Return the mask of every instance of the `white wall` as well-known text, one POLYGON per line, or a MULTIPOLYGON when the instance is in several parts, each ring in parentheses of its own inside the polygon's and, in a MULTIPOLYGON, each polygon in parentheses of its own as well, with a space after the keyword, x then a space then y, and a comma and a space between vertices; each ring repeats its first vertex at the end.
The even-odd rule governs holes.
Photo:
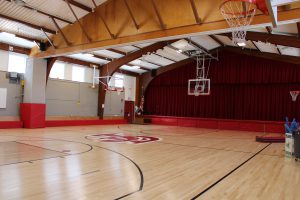
POLYGON ((8 67, 8 64, 9 52, 0 50, 0 71, 7 71, 8 67))

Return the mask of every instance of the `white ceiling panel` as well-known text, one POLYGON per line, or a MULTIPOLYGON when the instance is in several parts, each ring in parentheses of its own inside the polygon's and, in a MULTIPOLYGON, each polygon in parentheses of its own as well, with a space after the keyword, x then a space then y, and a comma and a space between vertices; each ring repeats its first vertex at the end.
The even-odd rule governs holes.
POLYGON ((112 49, 115 49, 121 51, 125 53, 130 53, 138 50, 140 49, 133 46, 124 46, 122 47, 117 47, 112 49))
POLYGON ((219 39, 224 45, 229 46, 236 46, 229 37, 220 35, 215 35, 215 37, 219 39))
POLYGON ((167 65, 173 64, 174 62, 169 60, 157 55, 153 54, 151 54, 143 56, 143 59, 147 61, 150 61, 152 63, 156 63, 160 65, 166 66, 167 65))
POLYGON ((80 60, 88 62, 91 62, 101 64, 106 64, 110 61, 103 60, 95 57, 91 57, 87 55, 83 54, 75 54, 67 56, 69 57, 80 60))
POLYGON ((107 50, 97 50, 99 51, 94 51, 95 54, 110 58, 115 58, 113 59, 124 57, 122 56, 124 55, 120 54, 107 50))
POLYGON ((148 69, 156 69, 160 67, 157 65, 152 64, 144 61, 140 59, 136 59, 138 60, 135 60, 129 63, 129 64, 137 66, 141 66, 148 69))
POLYGON ((180 60, 186 59, 189 57, 185 55, 181 53, 180 53, 173 49, 167 46, 163 48, 163 51, 173 56, 178 58, 180 60))
POLYGON ((279 54, 277 47, 273 44, 261 42, 260 41, 258 42, 254 42, 257 47, 258 47, 260 51, 265 52, 279 54))
MULTIPOLYGON (((52 1, 46 0, 26 0, 26 4, 32 7, 38 8, 39 9, 43 11, 70 21, 75 22, 76 20, 74 17, 67 4, 66 1, 60 0, 50 0, 52 1)), ((81 18, 87 14, 88 14, 88 12, 84 10, 77 7, 71 5, 78 18, 81 18)), ((50 19, 48 19, 49 23, 53 24, 52 23, 50 19)), ((40 19, 34 19, 36 20, 32 22, 35 22, 39 20, 40 19)))
POLYGON ((143 43, 135 45, 136 46, 140 48, 143 48, 151 45, 155 43, 153 42, 149 43, 143 43))
POLYGON ((295 56, 300 57, 300 49, 298 48, 284 46, 278 45, 278 49, 279 48, 281 53, 284 55, 295 56))
POLYGON ((35 43, 21 38, 16 37, 8 36, 2 33, 0 33, 0 44, 1 42, 3 43, 10 44, 8 45, 13 45, 25 48, 30 48, 30 49, 36 45, 35 43))
MULTIPOLYGON (((38 12, 34 12, 33 10, 25 8, 21 6, 11 2, 5 1, 1 0, 3 1, 0 1, 0 13, 6 16, 33 24, 38 26, 47 28, 52 30, 56 30, 55 26, 49 17, 38 12)), ((57 8, 55 4, 53 1, 60 1, 58 0, 53 0, 49 1, 41 0, 43 1, 32 0, 28 0, 26 1, 30 7, 33 7, 43 11, 47 13, 52 13, 50 14, 56 15, 55 11, 56 12, 61 9, 58 5, 57 8), (44 3, 48 5, 48 7, 45 7, 41 9, 38 5, 42 3, 44 3)), ((67 25, 67 23, 59 21, 57 21, 60 26, 62 27, 66 25, 67 25)), ((62 18, 68 14, 65 14, 70 12, 63 11, 64 15, 57 15, 58 16, 62 16, 62 18)))
MULTIPOLYGON (((78 2, 89 7, 94 8, 94 6, 92 0, 75 0, 78 2)), ((96 5, 98 6, 102 4, 108 0, 95 0, 96 5)))
POLYGON ((175 61, 179 61, 183 60, 182 58, 167 52, 167 51, 160 49, 156 51, 156 54, 160 55, 164 57, 166 57, 170 59, 175 61))
MULTIPOLYGON (((45 39, 45 37, 42 32, 42 31, 35 29, 29 27, 25 25, 20 23, 12 22, 12 21, 0 18, 0 31, 2 32, 6 32, 11 33, 30 38, 39 39, 37 40, 45 39)), ((51 35, 50 33, 49 36, 51 35)))
POLYGON ((252 42, 253 41, 248 40, 247 42, 246 40, 246 44, 245 48, 252 49, 257 49, 255 46, 252 42))
POLYGON ((298 34, 297 24, 295 23, 291 23, 293 24, 288 24, 280 25, 276 28, 272 28, 273 32, 273 34, 298 34))
POLYGON ((191 38, 192 40, 193 41, 204 48, 208 50, 210 50, 214 49, 218 47, 220 47, 220 45, 213 39, 209 36, 207 35, 203 35, 201 36, 193 37, 191 38))
POLYGON ((267 29, 264 27, 259 27, 257 28, 248 30, 254 32, 259 32, 268 33, 267 29))
POLYGON ((170 45, 180 50, 185 51, 196 50, 196 48, 194 46, 190 45, 188 41, 184 39, 182 39, 180 40, 175 42, 170 45))
POLYGON ((147 72, 146 70, 138 69, 135 68, 130 66, 124 65, 121 67, 120 68, 120 69, 133 72, 141 74, 147 72))

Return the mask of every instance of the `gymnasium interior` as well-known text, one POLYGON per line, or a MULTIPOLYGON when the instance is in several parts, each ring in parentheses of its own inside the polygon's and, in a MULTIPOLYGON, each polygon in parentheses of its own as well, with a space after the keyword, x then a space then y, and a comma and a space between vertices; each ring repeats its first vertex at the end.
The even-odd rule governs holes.
POLYGON ((300 195, 300 100, 298 96, 300 92, 300 0, 44 0, 0 0, 0 200, 107 200, 114 199, 155 200, 199 199, 208 200, 298 200, 300 195))

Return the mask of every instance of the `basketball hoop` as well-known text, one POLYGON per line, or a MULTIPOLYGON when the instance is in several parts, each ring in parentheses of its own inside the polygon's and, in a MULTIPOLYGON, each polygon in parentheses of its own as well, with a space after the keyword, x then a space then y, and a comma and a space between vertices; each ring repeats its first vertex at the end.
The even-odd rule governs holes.
POLYGON ((292 98, 292 101, 296 101, 298 96, 300 92, 300 91, 290 91, 290 94, 292 98))
POLYGON ((257 7, 256 5, 256 1, 254 0, 224 0, 222 4, 220 6, 220 10, 222 15, 232 29, 232 40, 233 44, 240 46, 245 46, 246 44, 246 38, 247 28, 251 23, 256 12, 257 7))

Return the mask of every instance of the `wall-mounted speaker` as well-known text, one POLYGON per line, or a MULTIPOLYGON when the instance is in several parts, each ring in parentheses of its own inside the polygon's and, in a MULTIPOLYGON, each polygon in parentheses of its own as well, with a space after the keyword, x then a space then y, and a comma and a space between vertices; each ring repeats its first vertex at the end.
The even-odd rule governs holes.
POLYGON ((40 51, 46 51, 46 43, 42 42, 40 44, 40 51))

